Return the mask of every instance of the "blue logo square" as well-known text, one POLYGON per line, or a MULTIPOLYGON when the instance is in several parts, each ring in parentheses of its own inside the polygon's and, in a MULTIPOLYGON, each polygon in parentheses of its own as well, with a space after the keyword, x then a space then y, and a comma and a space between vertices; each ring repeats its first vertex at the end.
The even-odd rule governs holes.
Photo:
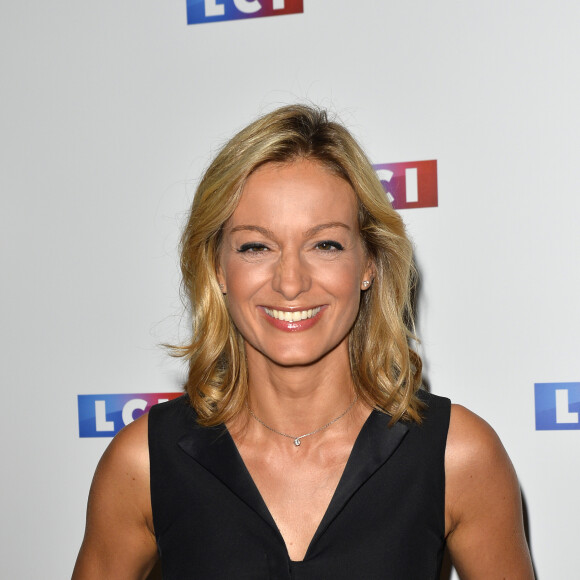
POLYGON ((112 437, 125 426, 150 409, 153 405, 179 397, 182 393, 150 393, 140 394, 133 393, 129 394, 114 394, 78 395, 79 436, 82 438, 87 437, 112 437))
POLYGON ((580 383, 535 383, 535 392, 536 430, 580 430, 580 383))

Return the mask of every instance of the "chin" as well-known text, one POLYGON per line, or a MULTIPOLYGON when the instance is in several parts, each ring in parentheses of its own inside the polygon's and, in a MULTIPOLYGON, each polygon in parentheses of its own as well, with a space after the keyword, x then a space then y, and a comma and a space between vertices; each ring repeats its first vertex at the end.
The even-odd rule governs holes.
POLYGON ((289 352, 286 349, 284 352, 274 353, 262 352, 270 361, 279 366, 287 368, 294 367, 306 367, 317 363, 324 359, 325 356, 329 354, 328 352, 319 353, 315 353, 311 350, 304 352, 294 351, 296 352, 289 352))

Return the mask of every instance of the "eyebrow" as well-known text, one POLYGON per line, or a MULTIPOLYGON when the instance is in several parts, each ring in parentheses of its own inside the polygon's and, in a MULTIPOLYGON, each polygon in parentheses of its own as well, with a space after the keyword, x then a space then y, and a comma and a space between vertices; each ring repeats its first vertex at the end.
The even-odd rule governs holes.
POLYGON ((267 237, 273 237, 273 233, 272 231, 262 227, 254 225, 240 225, 232 228, 229 233, 234 233, 240 231, 255 231, 267 237))
POLYGON ((305 234, 306 237, 311 237, 315 235, 321 231, 328 229, 343 228, 350 232, 351 227, 346 224, 342 222, 330 222, 315 226, 307 231, 305 234))
MULTIPOLYGON (((329 222, 327 223, 320 224, 311 228, 306 231, 304 237, 309 238, 327 229, 343 228, 350 232, 352 227, 342 222, 329 222)), ((265 236, 271 238, 275 237, 272 231, 266 228, 254 225, 240 225, 232 228, 231 227, 230 234, 240 231, 254 231, 260 233, 265 236)))

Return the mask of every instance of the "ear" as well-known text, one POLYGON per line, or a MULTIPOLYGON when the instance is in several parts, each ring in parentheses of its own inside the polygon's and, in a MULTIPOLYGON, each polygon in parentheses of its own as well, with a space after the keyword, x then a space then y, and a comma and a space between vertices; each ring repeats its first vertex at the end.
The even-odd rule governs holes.
POLYGON ((227 287, 225 283, 225 278, 221 265, 218 265, 218 266, 216 270, 216 277, 222 294, 226 294, 227 292, 227 287))
POLYGON ((366 268, 363 274, 363 277, 361 281, 361 290, 368 290, 371 286, 376 274, 376 269, 373 261, 369 258, 366 268))

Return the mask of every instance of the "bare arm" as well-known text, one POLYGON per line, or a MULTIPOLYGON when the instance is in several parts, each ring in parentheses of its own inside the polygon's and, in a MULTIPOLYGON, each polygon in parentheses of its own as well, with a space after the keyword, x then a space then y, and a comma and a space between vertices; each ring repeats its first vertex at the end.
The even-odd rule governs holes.
POLYGON ((524 533, 520 490, 514 469, 499 439, 491 427, 476 415, 461 406, 453 405, 445 458, 446 480, 446 517, 447 543, 454 566, 463 580, 534 580, 533 569, 524 533))
POLYGON ((147 438, 147 416, 143 416, 125 428, 115 437, 99 462, 92 484, 88 503, 85 535, 72 576, 72 580, 144 580, 157 559, 157 549, 153 531, 150 496, 148 447, 147 438))

